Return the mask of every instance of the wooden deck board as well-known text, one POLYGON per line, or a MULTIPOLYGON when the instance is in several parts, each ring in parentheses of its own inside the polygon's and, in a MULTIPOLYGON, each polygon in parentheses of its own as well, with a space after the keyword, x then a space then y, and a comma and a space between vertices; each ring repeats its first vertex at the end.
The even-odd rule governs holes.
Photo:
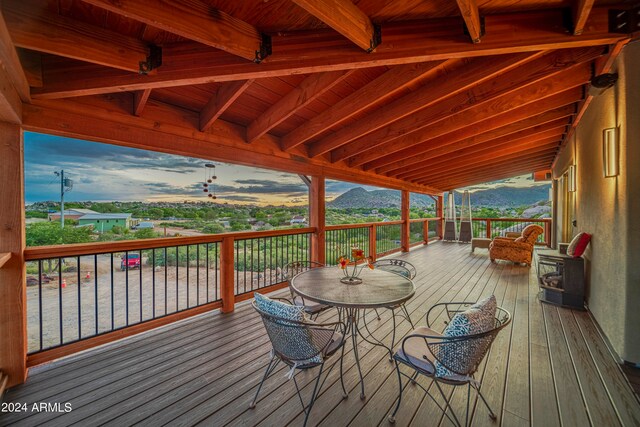
MULTIPOLYGON (((259 318, 245 302, 232 314, 209 313, 114 343, 34 369, 26 384, 10 389, 4 399, 9 402, 70 402, 74 410, 69 413, 40 413, 0 414, 0 425, 34 425, 44 423, 59 425, 157 425, 186 426, 195 425, 300 426, 304 417, 292 383, 285 378, 286 367, 280 366, 265 383, 256 409, 247 408, 268 361, 270 347, 259 318)), ((435 303, 456 300, 475 300, 494 293, 501 305, 513 313, 512 325, 502 331, 476 375, 483 382, 482 390, 498 417, 498 424, 491 421, 484 405, 472 396, 473 425, 530 425, 589 425, 640 425, 640 405, 631 387, 588 313, 566 310, 538 302, 534 270, 504 262, 492 264, 483 250, 471 255, 468 245, 437 243, 415 249, 408 254, 396 254, 417 265, 416 296, 406 305, 415 324, 423 325, 425 312, 435 303)), ((394 367, 383 348, 363 343, 359 349, 368 399, 361 401, 355 361, 351 350, 345 353, 345 381, 350 398, 342 401, 338 365, 330 374, 312 412, 310 425, 337 426, 388 425, 387 416, 395 406, 398 385, 394 367)), ((396 426, 451 425, 419 387, 407 384, 396 426)), ((366 315, 376 334, 389 340, 392 327, 390 314, 385 310, 378 321, 372 311, 366 315)), ((443 390, 460 417, 464 416, 466 390, 444 386, 443 390)), ((297 376, 305 397, 310 394, 315 371, 297 376)), ((397 325, 398 338, 410 332, 409 322, 403 321, 397 325)), ((322 320, 335 319, 335 310, 324 313, 322 320)), ((440 312, 435 323, 442 328, 445 313, 440 312)), ((421 383, 428 388, 430 383, 422 378, 421 383)), ((329 363, 339 361, 335 355, 329 363)))

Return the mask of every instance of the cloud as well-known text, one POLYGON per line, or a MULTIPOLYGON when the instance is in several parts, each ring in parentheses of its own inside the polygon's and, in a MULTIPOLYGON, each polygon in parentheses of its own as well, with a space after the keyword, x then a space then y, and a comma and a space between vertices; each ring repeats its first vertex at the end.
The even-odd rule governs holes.
POLYGON ((307 187, 302 183, 297 184, 293 183, 280 182, 272 180, 241 179, 233 181, 239 185, 216 185, 216 191, 222 194, 230 193, 269 194, 275 194, 291 196, 301 196, 307 194, 307 187))
POLYGON ((250 202, 254 203, 261 202, 259 198, 255 196, 239 195, 226 195, 225 194, 224 199, 229 200, 243 202, 250 202))

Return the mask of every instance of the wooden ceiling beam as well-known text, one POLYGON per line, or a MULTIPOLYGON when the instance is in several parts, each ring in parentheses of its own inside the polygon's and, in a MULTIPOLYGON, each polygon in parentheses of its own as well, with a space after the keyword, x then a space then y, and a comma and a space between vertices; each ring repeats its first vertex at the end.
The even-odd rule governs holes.
POLYGON ((282 148, 287 151, 300 145, 325 131, 331 127, 337 125, 359 113, 374 104, 382 102, 386 99, 422 79, 437 71, 443 61, 435 61, 423 63, 398 65, 392 68, 377 78, 331 106, 289 133, 282 138, 282 148))
POLYGON ((608 13, 607 9, 593 8, 587 30, 580 36, 568 37, 562 31, 562 12, 558 10, 486 16, 486 24, 493 29, 480 44, 470 45, 456 28, 456 19, 444 19, 386 24, 383 29, 385 40, 377 49, 375 55, 369 55, 359 50, 331 31, 316 31, 312 33, 283 33, 272 37, 274 54, 258 66, 228 54, 195 43, 163 45, 163 64, 154 76, 139 76, 119 70, 83 67, 74 73, 71 68, 57 74, 55 69, 47 75, 45 87, 33 92, 34 98, 59 98, 167 87, 321 72, 442 60, 454 58, 484 56, 521 52, 536 52, 545 50, 607 45, 630 38, 626 35, 608 33, 608 13))
POLYGON ((542 168, 548 168, 548 161, 541 161, 540 163, 521 166, 510 169, 504 169, 490 172, 485 175, 469 178, 469 177, 451 182, 444 182, 440 184, 448 191, 467 187, 475 185, 513 177, 533 173, 533 171, 542 168))
POLYGON ((199 124, 199 130, 204 133, 233 103, 253 82, 255 80, 247 80, 245 81, 231 82, 218 89, 216 93, 205 106, 200 113, 199 124))
POLYGON ((456 0, 470 37, 473 43, 479 43, 483 34, 480 15, 476 0, 456 0))
MULTIPOLYGON (((544 168, 549 166, 555 154, 550 154, 544 157, 540 157, 522 160, 517 162, 507 161, 503 164, 497 164, 469 170, 470 172, 454 176, 443 176, 439 179, 430 181, 430 185, 435 185, 446 190, 454 189, 469 185, 490 182, 495 180, 519 175, 531 172, 540 168, 544 168)), ((422 184, 422 180, 413 181, 422 184)))
POLYGON ((144 41, 119 34, 119 33, 50 12, 44 7, 34 8, 35 3, 4 2, 2 7, 10 34, 14 44, 18 47, 51 54, 132 72, 137 74, 140 70, 141 63, 146 63, 149 55, 149 49, 144 41))
POLYGON ((456 115, 478 114, 487 116, 493 111, 506 111, 510 108, 517 108, 524 102, 542 98, 565 89, 564 79, 568 76, 567 84, 573 84, 579 76, 565 69, 577 65, 581 67, 579 74, 584 76, 583 84, 591 78, 590 66, 582 63, 592 61, 604 52, 601 47, 572 50, 562 50, 548 53, 502 74, 498 77, 457 95, 448 98, 428 109, 424 109, 338 148, 331 153, 332 161, 340 161, 348 158, 351 166, 361 165, 380 157, 378 147, 386 144, 385 156, 413 145, 413 141, 420 141, 420 134, 428 133, 440 128, 442 121, 456 115))
POLYGON ((494 139, 488 141, 484 144, 472 146, 456 153, 455 157, 446 156, 442 156, 434 158, 417 168, 405 171, 401 170, 387 174, 404 180, 412 180, 419 176, 434 170, 446 169, 454 161, 463 158, 472 159, 479 158, 483 156, 496 156, 496 150, 506 151, 515 150, 522 146, 551 138, 557 138, 562 135, 567 130, 567 119, 560 119, 547 124, 540 125, 494 139))
POLYGON ((473 159, 462 159, 464 158, 455 159, 448 168, 430 170, 419 175, 413 179, 429 180, 441 176, 450 176, 459 172, 464 172, 473 167, 481 167, 485 165, 492 165, 499 162, 512 161, 518 161, 522 159, 527 159, 533 156, 545 155, 550 153, 555 155, 563 134, 559 133, 555 136, 531 143, 526 146, 523 145, 520 149, 507 152, 500 151, 491 157, 487 158, 487 156, 477 157, 473 159))
POLYGON ((320 96, 328 91, 355 72, 355 70, 341 70, 336 71, 312 74, 304 80, 296 87, 252 122, 247 128, 247 142, 251 143, 309 104, 320 96))
POLYGON ((385 167, 387 171, 382 173, 393 175, 404 172, 408 172, 421 169, 432 159, 451 154, 470 147, 479 146, 488 142, 510 135, 519 135, 526 134, 527 131, 546 130, 544 126, 549 125, 555 126, 568 123, 570 118, 575 112, 575 105, 569 105, 541 113, 504 126, 500 126, 492 130, 467 138, 462 139, 452 144, 446 140, 431 143, 412 158, 408 158, 398 162, 396 164, 385 167))
POLYGON ((583 32, 588 18, 595 1, 596 0, 574 0, 573 13, 573 35, 581 35, 583 32))
MULTIPOLYGON (((624 47, 630 40, 623 40, 613 45, 609 46, 607 54, 595 61, 595 68, 594 75, 597 75, 609 72, 613 66, 616 59, 624 47)), ((583 116, 593 99, 593 95, 589 95, 587 90, 587 96, 580 104, 578 107, 578 112, 569 131, 562 142, 561 147, 565 146, 575 131, 583 116)), ((554 167, 555 165, 555 159, 554 161, 554 167)))
POLYGON ((364 164, 362 169, 367 170, 375 169, 379 172, 385 172, 395 165, 402 166, 424 160, 420 155, 430 150, 434 146, 450 145, 488 131, 509 125, 515 122, 564 106, 580 101, 583 97, 582 88, 578 86, 561 91, 557 90, 547 96, 540 96, 540 100, 532 101, 536 98, 523 98, 515 97, 513 103, 509 104, 504 100, 494 103, 499 107, 492 109, 479 107, 465 114, 453 116, 444 122, 441 129, 437 125, 432 129, 421 130, 417 136, 409 135, 404 141, 394 141, 396 146, 400 145, 400 152, 390 148, 385 156, 374 155, 366 156, 367 160, 375 156, 375 159, 364 164), (506 105, 503 109, 502 102, 506 105))
POLYGON ((497 74, 520 64, 531 56, 527 53, 458 60, 451 60, 443 64, 442 70, 419 88, 387 105, 383 108, 373 112, 363 119, 341 129, 312 144, 309 148, 309 155, 315 157, 335 149, 378 129, 437 103, 438 101, 461 92, 471 87, 476 86, 492 78, 497 74))
POLYGON ((195 131, 199 118, 197 113, 177 108, 161 103, 147 103, 144 116, 138 117, 131 115, 131 98, 129 94, 119 94, 106 97, 79 98, 72 100, 36 100, 31 104, 23 104, 24 126, 26 130, 113 144, 154 151, 294 173, 325 177, 333 179, 431 194, 441 194, 440 189, 415 184, 333 164, 321 159, 311 159, 279 150, 279 139, 266 133, 256 144, 245 144, 245 127, 217 120, 206 133, 195 131))
POLYGON ((147 102, 151 92, 151 89, 146 89, 141 91, 137 91, 134 93, 133 112, 134 116, 140 116, 147 102))
POLYGON ((176 0, 169 2, 158 0, 82 0, 85 2, 109 11, 183 37, 227 52, 250 61, 259 62, 265 58, 270 52, 263 40, 263 36, 256 28, 249 24, 233 17, 222 11, 214 9, 204 2, 189 0, 176 0))
POLYGON ((376 48, 380 41, 380 35, 371 21, 360 9, 349 0, 291 0, 296 4, 329 26, 367 52, 371 52, 376 48))
POLYGON ((490 182, 498 180, 531 173, 539 168, 546 168, 549 164, 549 157, 528 161, 498 168, 494 168, 490 167, 486 169, 476 171, 474 175, 464 175, 443 180, 438 180, 436 184, 448 190, 461 188, 473 185, 490 182))
POLYGON ((2 85, 0 89, 3 93, 4 98, 3 102, 5 105, 3 109, 12 104, 13 96, 9 95, 14 91, 19 97, 21 101, 26 102, 31 101, 29 84, 22 67, 18 55, 14 46, 2 12, 0 9, 0 68, 3 72, 2 85))

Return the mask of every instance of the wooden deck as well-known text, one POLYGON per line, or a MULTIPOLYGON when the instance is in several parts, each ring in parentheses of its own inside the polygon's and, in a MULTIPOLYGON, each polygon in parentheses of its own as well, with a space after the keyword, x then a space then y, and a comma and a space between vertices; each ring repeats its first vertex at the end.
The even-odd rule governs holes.
MULTIPOLYGON (((232 314, 209 313, 30 370, 28 382, 7 392, 5 402, 28 403, 29 412, 0 414, 0 425, 115 425, 225 425, 298 426, 302 424, 303 415, 291 381, 287 381, 283 367, 273 374, 264 387, 256 409, 250 410, 248 406, 268 360, 269 344, 260 320, 246 302, 232 314), (31 412, 33 402, 71 403, 72 412, 31 412)), ((563 309, 541 303, 536 299, 535 270, 502 262, 491 264, 485 250, 471 254, 468 245, 438 243, 401 255, 417 266, 416 295, 407 306, 417 324, 431 305, 444 301, 474 300, 493 293, 501 305, 512 313, 513 321, 499 336, 479 372, 483 391, 499 417, 497 425, 586 426, 640 425, 640 405, 621 369, 612 356, 588 313, 563 309)), ((351 394, 347 400, 342 401, 336 368, 331 374, 312 412, 311 425, 352 426, 388 425, 386 418, 396 399, 397 379, 383 349, 363 344, 360 351, 368 398, 360 401, 352 352, 346 355, 346 382, 351 394)), ((448 424, 434 405, 417 387, 409 386, 405 391, 396 426, 418 426, 448 424)), ((493 425, 484 407, 477 405, 473 418, 473 425, 493 425)), ((388 334, 391 328, 389 316, 385 313, 378 325, 377 333, 388 334)), ((453 404, 462 411, 465 394, 462 389, 453 392, 453 404)), ((311 376, 302 374, 300 378, 309 394, 311 376)), ((409 331, 408 322, 398 325, 402 335, 409 331)))

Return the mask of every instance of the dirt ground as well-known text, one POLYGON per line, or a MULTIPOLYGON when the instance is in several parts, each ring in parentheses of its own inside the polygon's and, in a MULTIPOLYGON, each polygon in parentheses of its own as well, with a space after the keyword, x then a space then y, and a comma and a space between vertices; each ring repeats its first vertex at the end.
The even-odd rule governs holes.
MULTIPOLYGON (((72 270, 61 274, 66 287, 60 286, 57 270, 50 274, 50 281, 44 280, 41 287, 37 284, 38 274, 27 274, 29 281, 37 283, 27 287, 27 327, 30 352, 87 337, 171 313, 218 299, 220 295, 219 282, 220 273, 214 262, 209 266, 167 266, 166 271, 164 266, 150 267, 143 258, 143 268, 121 271, 120 258, 114 255, 112 268, 110 255, 80 257, 80 270, 78 274, 76 259, 66 260, 65 267, 72 270)), ((236 293, 247 292, 279 281, 279 271, 266 270, 262 272, 237 272, 236 277, 236 293)), ((37 262, 30 262, 28 266, 29 271, 37 271, 37 262)))

